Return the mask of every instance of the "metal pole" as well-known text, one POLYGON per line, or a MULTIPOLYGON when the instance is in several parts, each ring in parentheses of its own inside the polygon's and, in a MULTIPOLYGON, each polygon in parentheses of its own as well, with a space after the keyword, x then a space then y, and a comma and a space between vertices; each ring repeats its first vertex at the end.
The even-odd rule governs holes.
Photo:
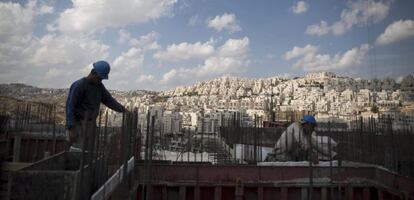
MULTIPOLYGON (((203 144, 204 134, 204 111, 202 114, 202 119, 201 134, 201 147, 200 145, 201 151, 201 162, 203 162, 203 154, 204 148, 203 144)), ((211 119, 210 117, 210 121, 211 123, 211 119)))
POLYGON ((53 139, 52 150, 52 154, 55 154, 56 152, 56 104, 54 104, 53 107, 53 139))
POLYGON ((128 159, 128 151, 130 146, 129 145, 130 130, 131 126, 131 117, 130 113, 123 113, 125 120, 123 131, 122 133, 121 131, 122 137, 122 150, 121 155, 122 153, 123 167, 124 165, 123 170, 122 184, 121 182, 123 192, 122 193, 123 199, 127 199, 128 197, 128 189, 127 191, 128 185, 127 177, 128 159))
POLYGON ((146 132, 146 136, 145 149, 145 153, 144 158, 145 156, 144 165, 144 182, 142 195, 142 199, 150 199, 147 197, 148 189, 149 170, 149 147, 150 129, 150 110, 147 111, 146 132))
POLYGON ((187 137, 188 135, 187 142, 187 162, 191 161, 190 160, 190 151, 191 147, 190 144, 191 146, 190 142, 190 138, 191 140, 190 135, 190 129, 188 129, 187 132, 187 137))
POLYGON ((103 168, 102 170, 104 174, 101 178, 103 179, 101 180, 107 180, 108 176, 108 165, 107 167, 108 161, 108 153, 106 147, 106 145, 107 141, 106 141, 108 136, 107 132, 108 124, 108 112, 106 112, 105 115, 105 123, 103 135, 103 145, 102 154, 103 164, 103 168))
POLYGON ((75 197, 76 195, 76 199, 86 199, 85 196, 84 184, 83 182, 84 176, 85 156, 86 141, 87 125, 87 120, 89 116, 89 112, 85 112, 85 118, 82 124, 81 140, 82 146, 82 150, 80 162, 78 181, 76 192, 75 197))
POLYGON ((154 130, 155 116, 152 116, 151 119, 151 135, 149 151, 149 155, 148 170, 148 179, 147 194, 146 198, 147 200, 151 200, 151 196, 152 188, 151 184, 152 180, 151 181, 152 173, 152 157, 154 134, 154 130))
POLYGON ((312 138, 312 133, 308 133, 310 132, 307 130, 305 130, 307 133, 309 145, 308 153, 309 167, 309 181, 308 196, 308 200, 312 200, 313 192, 313 155, 312 138))

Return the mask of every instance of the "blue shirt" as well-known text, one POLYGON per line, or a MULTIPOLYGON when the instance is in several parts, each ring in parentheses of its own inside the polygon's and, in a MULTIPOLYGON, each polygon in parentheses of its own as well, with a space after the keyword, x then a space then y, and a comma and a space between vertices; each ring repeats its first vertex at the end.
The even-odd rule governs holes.
POLYGON ((125 108, 118 102, 114 99, 102 83, 95 84, 85 78, 76 81, 72 84, 70 88, 69 93, 66 104, 66 125, 69 129, 73 127, 75 123, 85 119, 85 113, 89 111, 90 112, 90 116, 88 120, 95 120, 99 113, 100 104, 101 102, 109 108, 118 112, 124 112, 125 108))

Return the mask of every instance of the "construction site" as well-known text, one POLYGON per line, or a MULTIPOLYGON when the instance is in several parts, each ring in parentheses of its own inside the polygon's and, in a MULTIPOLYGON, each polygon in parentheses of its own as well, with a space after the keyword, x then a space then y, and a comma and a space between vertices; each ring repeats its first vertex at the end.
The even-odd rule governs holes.
POLYGON ((0 200, 414 200, 414 40, 414 1, 407 0, 283 1, 240 1, 144 0, 57 1, 49 0, 4 0, 0 5, 0 200))
POLYGON ((65 128, 56 124, 56 105, 21 101, 11 112, 2 112, 1 117, 1 157, 2 161, 1 192, 1 199, 89 199, 93 200, 114 199, 137 199, 158 200, 175 199, 186 200, 255 199, 259 200, 270 199, 382 199, 414 199, 414 144, 414 133, 410 129, 394 131, 391 126, 391 118, 356 118, 352 126, 345 130, 336 128, 334 123, 317 129, 317 145, 337 155, 320 155, 316 152, 317 162, 305 160, 280 160, 272 158, 273 148, 288 124, 298 119, 292 114, 288 120, 258 124, 253 127, 241 127, 237 116, 225 122, 215 134, 196 133, 185 129, 180 135, 154 135, 154 116, 149 110, 146 114, 145 131, 140 131, 137 111, 123 114, 121 127, 108 127, 108 113, 100 113, 97 122, 85 121, 82 132, 86 137, 82 145, 82 152, 66 152, 65 128))

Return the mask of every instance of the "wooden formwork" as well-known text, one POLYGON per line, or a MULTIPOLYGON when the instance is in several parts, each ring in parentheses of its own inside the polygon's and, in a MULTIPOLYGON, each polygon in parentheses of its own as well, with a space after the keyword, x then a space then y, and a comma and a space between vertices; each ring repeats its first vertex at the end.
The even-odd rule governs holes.
POLYGON ((53 155, 60 152, 64 151, 65 142, 65 138, 62 137, 64 136, 54 137, 51 135, 36 135, 32 133, 26 132, 12 132, 7 134, 7 136, 0 140, 0 147, 5 161, 22 162, 30 162, 28 163, 36 162, 44 158, 48 155, 53 155))
POLYGON ((11 200, 18 199, 57 199, 68 200, 73 199, 76 191, 76 185, 79 174, 79 165, 80 153, 74 153, 62 152, 44 160, 32 164, 22 169, 12 173, 11 178, 9 196, 11 200))
MULTIPOLYGON (((365 199, 414 199, 414 181, 377 167, 313 167, 313 185, 309 185, 309 168, 302 166, 259 166, 237 165, 230 166, 200 165, 172 165, 158 164, 152 166, 151 180, 145 181, 140 179, 140 184, 137 190, 137 199, 165 200, 163 199, 197 200, 212 199, 216 200, 225 199, 255 199, 259 200, 274 199, 291 200, 314 199, 365 199)), ((140 177, 144 177, 145 169, 141 164, 136 166, 136 174, 140 177)))
MULTIPOLYGON (((95 192, 94 184, 96 184, 96 180, 101 177, 96 175, 98 168, 89 165, 85 165, 82 173, 79 167, 80 165, 82 153, 67 152, 63 152, 49 158, 30 165, 12 173, 9 195, 11 200, 44 199, 60 199, 64 200, 79 199, 92 199, 94 200, 107 199, 114 196, 123 196, 118 194, 125 186, 124 180, 129 180, 129 174, 134 170, 134 156, 127 161, 126 169, 123 164, 116 170, 114 174, 107 179, 95 192), (113 192, 118 191, 118 193, 113 192)), ((99 159, 92 162, 96 164, 100 162, 99 159)), ((101 172, 99 175, 104 176, 101 172)))

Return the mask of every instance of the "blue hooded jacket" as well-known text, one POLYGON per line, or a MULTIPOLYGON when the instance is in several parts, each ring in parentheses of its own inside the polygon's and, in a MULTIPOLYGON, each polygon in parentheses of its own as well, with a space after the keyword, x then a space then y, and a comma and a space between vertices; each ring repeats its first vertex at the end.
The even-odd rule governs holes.
POLYGON ((75 124, 85 119, 85 114, 88 110, 91 114, 89 120, 95 120, 99 113, 100 104, 101 102, 109 108, 118 112, 124 112, 125 108, 118 102, 114 99, 102 83, 98 84, 94 84, 87 79, 83 78, 76 81, 71 85, 66 103, 66 125, 68 129, 72 128, 75 124))

